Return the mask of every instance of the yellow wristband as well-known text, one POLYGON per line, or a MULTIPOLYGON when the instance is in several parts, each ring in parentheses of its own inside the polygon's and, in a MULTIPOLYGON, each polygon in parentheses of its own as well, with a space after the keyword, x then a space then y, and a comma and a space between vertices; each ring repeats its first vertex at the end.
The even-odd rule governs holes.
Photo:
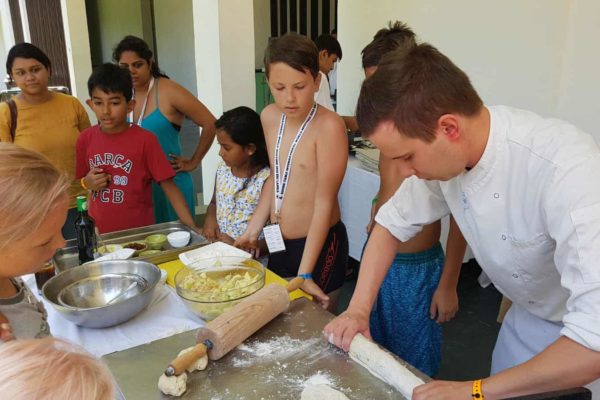
POLYGON ((474 399, 483 400, 484 398, 482 391, 482 380, 480 379, 478 380, 473 381, 472 392, 472 398, 474 399))
POLYGON ((90 189, 86 186, 85 181, 85 177, 83 177, 82 179, 81 177, 80 183, 83 189, 88 190, 90 189))

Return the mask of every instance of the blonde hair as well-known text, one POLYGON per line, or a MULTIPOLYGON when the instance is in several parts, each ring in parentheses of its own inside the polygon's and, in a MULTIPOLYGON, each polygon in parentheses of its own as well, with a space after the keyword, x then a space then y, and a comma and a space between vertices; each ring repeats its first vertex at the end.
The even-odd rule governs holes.
POLYGON ((35 231, 56 205, 57 201, 65 194, 68 187, 68 180, 65 175, 60 172, 41 154, 18 146, 11 143, 0 143, 0 251, 8 244, 21 239, 31 232, 35 231))
POLYGON ((0 392, 3 398, 14 400, 24 400, 34 399, 39 400, 70 399, 85 400, 111 400, 115 398, 114 385, 112 376, 105 364, 100 360, 88 353, 82 348, 63 340, 50 337, 42 339, 14 340, 0 345, 0 392))

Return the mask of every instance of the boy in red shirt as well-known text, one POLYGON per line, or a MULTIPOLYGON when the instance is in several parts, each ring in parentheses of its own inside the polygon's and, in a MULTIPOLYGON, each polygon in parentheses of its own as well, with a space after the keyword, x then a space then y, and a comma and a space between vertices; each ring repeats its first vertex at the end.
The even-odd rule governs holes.
POLYGON ((155 181, 160 184, 181 221, 194 230, 198 230, 182 194, 173 181, 175 172, 162 150, 156 137, 150 132, 127 121, 127 114, 135 107, 132 98, 132 83, 129 73, 115 65, 106 63, 95 69, 88 81, 88 88, 91 99, 87 101, 88 106, 93 110, 98 120, 98 124, 83 131, 77 140, 76 151, 77 156, 76 174, 83 187, 91 191, 89 213, 95 220, 100 231, 104 233, 154 224, 151 182, 155 181))

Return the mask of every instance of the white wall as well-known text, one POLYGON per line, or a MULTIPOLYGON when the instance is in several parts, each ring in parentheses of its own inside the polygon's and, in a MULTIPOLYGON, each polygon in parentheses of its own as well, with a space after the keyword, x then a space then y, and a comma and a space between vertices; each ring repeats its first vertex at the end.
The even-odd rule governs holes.
POLYGON ((165 71, 171 78, 196 95, 197 91, 194 50, 193 9, 192 0, 154 0, 154 7, 157 57, 161 69, 165 71))
POLYGON ((598 98, 600 91, 600 47, 598 43, 600 36, 600 2, 593 0, 581 0, 572 2, 566 46, 563 62, 563 71, 559 92, 557 116, 572 122, 595 136, 596 140, 600 143, 600 131, 597 127, 596 120, 600 112, 600 102, 598 98))
MULTIPOLYGON (((85 0, 61 0, 61 7, 67 57, 72 93, 72 95, 76 97, 84 104, 89 97, 87 86, 87 81, 92 71, 90 48, 90 44, 87 26, 85 0)), ((95 116, 89 107, 85 107, 91 121, 95 121, 95 116)))
POLYGON ((12 22, 10 16, 10 9, 7 1, 0 1, 0 73, 0 90, 7 89, 4 83, 7 73, 5 65, 5 61, 9 50, 14 44, 14 37, 12 27, 12 22))
POLYGON ((600 91, 600 80, 596 78, 600 61, 597 40, 600 35, 600 5, 594 0, 565 1, 561 0, 506 0, 499 2, 468 0, 430 0, 426 1, 412 0, 401 1, 377 0, 377 8, 370 3, 345 0, 338 3, 338 38, 344 50, 344 58, 338 69, 338 111, 343 114, 353 113, 363 75, 360 60, 360 51, 371 39, 374 33, 390 20, 400 20, 407 23, 421 39, 436 46, 468 74, 483 100, 488 104, 504 104, 532 110, 541 114, 566 119, 593 134, 600 142, 600 132, 593 132, 592 115, 598 114, 600 106, 593 95, 600 91))
MULTIPOLYGON (((255 108, 255 91, 254 68, 255 59, 254 42, 253 3, 246 0, 194 0, 193 5, 194 27, 196 62, 198 97, 217 118, 226 110, 241 105, 255 108)), ((219 159, 217 141, 202 161, 203 192, 205 204, 209 203, 214 187, 214 177, 219 159)))

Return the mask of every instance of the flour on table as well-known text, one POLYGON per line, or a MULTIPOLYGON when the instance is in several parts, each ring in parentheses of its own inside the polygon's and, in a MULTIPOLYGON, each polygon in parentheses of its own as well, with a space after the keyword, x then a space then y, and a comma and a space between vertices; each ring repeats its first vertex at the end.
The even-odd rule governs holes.
POLYGON ((241 344, 236 348, 244 354, 233 359, 233 367, 246 367, 252 364, 264 361, 271 362, 275 360, 283 360, 303 352, 307 355, 314 355, 311 353, 321 351, 317 344, 321 340, 318 338, 314 338, 306 340, 295 339, 287 335, 273 338, 267 341, 255 341, 241 344))
POLYGON ((302 383, 302 386, 305 387, 317 385, 322 385, 333 386, 335 383, 332 377, 327 373, 322 372, 318 371, 316 373, 307 379, 302 383))
POLYGON ((305 387, 301 394, 301 400, 321 400, 325 399, 330 400, 350 400, 343 393, 325 384, 310 384, 305 387))

